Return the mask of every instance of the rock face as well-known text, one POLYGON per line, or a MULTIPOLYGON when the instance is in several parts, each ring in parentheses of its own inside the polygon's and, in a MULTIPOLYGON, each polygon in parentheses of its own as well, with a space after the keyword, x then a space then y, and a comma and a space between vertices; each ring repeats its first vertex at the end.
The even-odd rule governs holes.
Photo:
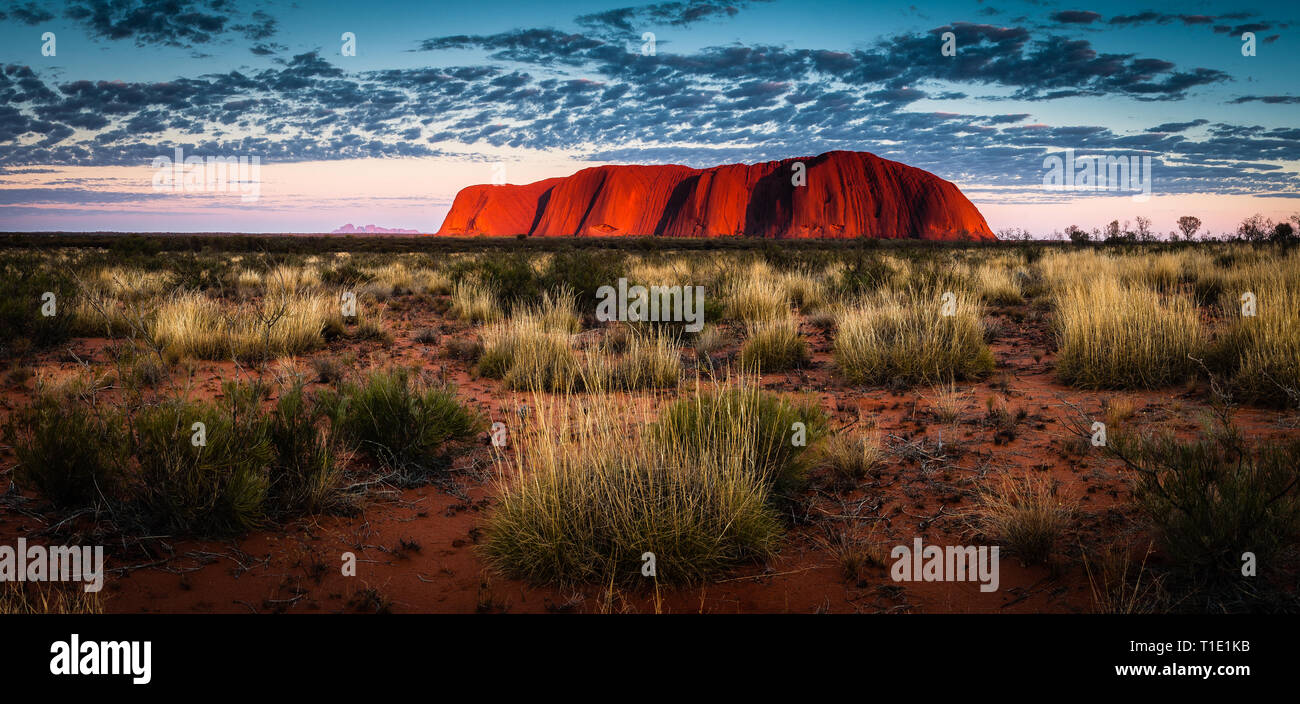
POLYGON ((925 171, 867 153, 838 151, 814 157, 696 169, 678 165, 623 165, 588 168, 568 177, 549 179, 525 185, 474 185, 460 190, 438 234, 448 236, 628 236, 806 238, 913 238, 933 240, 992 240, 996 238, 975 206, 951 183, 925 171), (804 165, 805 186, 793 186, 797 162, 804 165))

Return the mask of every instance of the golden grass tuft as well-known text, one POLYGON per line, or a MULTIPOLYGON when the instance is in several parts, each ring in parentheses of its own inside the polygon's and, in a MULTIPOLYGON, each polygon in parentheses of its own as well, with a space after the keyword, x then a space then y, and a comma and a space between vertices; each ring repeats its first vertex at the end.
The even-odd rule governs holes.
POLYGON ((539 317, 524 315, 489 325, 483 332, 483 352, 476 369, 482 375, 503 380, 509 388, 520 390, 572 391, 580 372, 579 360, 570 345, 570 336, 566 331, 550 329, 539 317))
POLYGON ((834 357, 844 376, 854 383, 880 384, 896 380, 902 383, 934 383, 942 379, 974 379, 986 374, 994 368, 992 353, 984 341, 981 323, 981 307, 973 295, 965 291, 954 292, 952 316, 943 315, 941 293, 911 289, 904 291, 886 291, 864 300, 858 307, 847 310, 841 315, 834 343, 834 357))
POLYGON ((1057 292, 1055 322, 1058 343, 1057 374, 1068 384, 1082 388, 1160 388, 1183 380, 1195 371, 1196 365, 1192 358, 1202 356, 1205 340, 1195 305, 1186 297, 1179 295, 1163 296, 1149 289, 1126 286, 1111 276, 1073 280, 1057 292))
POLYGON ((1057 541, 1068 526, 1074 506, 1057 496, 1053 483, 1049 477, 1042 475, 1015 475, 1004 472, 979 490, 976 507, 973 512, 974 525, 984 536, 1000 541, 1027 563, 1045 563, 1050 557, 1057 541))
POLYGON ((974 268, 972 272, 974 284, 983 300, 987 303, 995 305, 1018 305, 1025 301, 1019 284, 1013 272, 998 262, 994 261, 974 268))
POLYGON ((103 614, 103 602, 98 593, 87 593, 79 584, 66 587, 33 582, 23 583, 6 582, 0 585, 0 615, 41 614, 103 614))
POLYGON ((156 312, 150 325, 154 342, 176 356, 215 359, 261 360, 277 356, 300 354, 323 345, 322 333, 329 324, 341 324, 339 303, 323 295, 308 293, 269 295, 260 301, 226 308, 218 301, 199 293, 183 292, 170 297, 156 312))
POLYGON ((792 307, 784 286, 780 285, 776 276, 767 265, 760 262, 752 264, 734 276, 725 298, 725 313, 727 317, 747 322, 761 321, 788 316, 792 307))
POLYGON ((619 355, 615 355, 597 345, 586 348, 582 373, 582 388, 588 391, 597 392, 616 390, 632 391, 648 389, 674 388, 678 385, 681 373, 681 358, 678 340, 666 331, 657 331, 653 329, 629 334, 619 355))
POLYGON ((877 430, 867 434, 838 433, 824 440, 820 447, 816 462, 817 466, 827 469, 838 484, 849 485, 867 476, 869 472, 883 462, 887 454, 877 430))
POLYGON ((1300 269, 1293 266, 1285 270, 1279 263, 1253 273, 1252 280, 1235 283, 1238 289, 1231 291, 1223 305, 1224 322, 1223 329, 1214 345, 1213 355, 1217 366, 1229 379, 1234 392, 1248 400, 1277 406, 1300 405, 1300 269), (1243 315, 1240 297, 1247 290, 1255 296, 1255 316, 1243 315))
POLYGON ((809 346, 799 332, 798 319, 790 315, 780 318, 774 318, 750 323, 748 338, 739 351, 742 368, 768 372, 784 371, 802 365, 810 359, 809 346))
POLYGON ((651 442, 628 424, 625 406, 609 397, 584 397, 582 413, 572 413, 573 398, 563 398, 555 408, 539 397, 525 427, 516 434, 516 456, 507 463, 499 484, 500 498, 487 522, 483 554, 492 566, 511 576, 535 582, 567 584, 640 582, 645 552, 654 554, 657 581, 675 583, 697 582, 740 563, 774 555, 782 533, 780 521, 767 502, 768 489, 744 459, 751 454, 748 434, 720 434, 719 442, 730 443, 716 452, 687 452, 672 444, 651 442))
POLYGON ((320 285, 320 275, 313 267, 281 265, 273 268, 268 271, 260 278, 267 295, 305 294, 320 285))
POLYGON ((934 386, 927 398, 933 412, 938 420, 946 424, 953 424, 959 419, 969 393, 959 391, 954 383, 950 381, 948 383, 934 386))
POLYGON ((451 296, 451 314, 455 317, 468 322, 481 323, 491 323, 501 319, 503 314, 497 302, 496 295, 489 286, 471 281, 461 281, 454 286, 451 296))

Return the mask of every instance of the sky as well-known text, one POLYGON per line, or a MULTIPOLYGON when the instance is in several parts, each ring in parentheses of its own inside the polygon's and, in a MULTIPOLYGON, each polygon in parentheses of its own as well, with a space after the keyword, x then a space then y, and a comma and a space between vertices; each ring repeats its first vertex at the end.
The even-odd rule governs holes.
POLYGON ((1157 232, 1171 232, 1179 215, 1196 215, 1217 235, 1255 212, 1280 221, 1300 211, 1300 39, 1294 2, 1063 3, 1046 0, 978 0, 897 4, 809 0, 685 0, 681 2, 514 2, 202 0, 19 0, 0 6, 0 230, 326 232, 349 222, 436 232, 460 187, 489 182, 525 183, 607 163, 678 163, 696 167, 807 156, 838 149, 867 151, 933 172, 959 186, 996 230, 1024 229, 1038 235, 1148 216, 1157 232), (1149 198, 1134 192, 1044 188, 1048 157, 1067 152, 1150 164, 1149 198), (244 160, 246 166, 189 183, 167 164, 179 156, 244 160))

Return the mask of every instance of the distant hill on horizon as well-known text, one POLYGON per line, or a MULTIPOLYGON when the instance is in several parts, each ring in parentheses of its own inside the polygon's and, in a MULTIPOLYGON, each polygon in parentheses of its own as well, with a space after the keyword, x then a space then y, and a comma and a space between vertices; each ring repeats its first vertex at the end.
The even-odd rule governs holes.
POLYGON ((370 224, 358 227, 348 223, 343 226, 332 231, 331 234, 421 234, 420 230, 397 228, 386 228, 370 224))

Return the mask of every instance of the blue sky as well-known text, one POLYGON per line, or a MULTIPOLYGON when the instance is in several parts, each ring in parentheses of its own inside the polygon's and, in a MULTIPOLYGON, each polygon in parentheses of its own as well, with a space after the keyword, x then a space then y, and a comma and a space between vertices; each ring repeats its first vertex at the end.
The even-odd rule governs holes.
POLYGON ((681 2, 300 2, 213 0, 22 0, 0 9, 0 94, 0 229, 82 229, 314 231, 353 221, 434 230, 459 187, 489 180, 488 165, 505 164, 512 183, 565 174, 589 164, 615 162, 710 164, 783 158, 843 148, 869 151, 929 170, 960 185, 997 228, 1059 229, 1070 223, 1097 227, 1110 217, 1152 216, 1162 232, 1190 206, 1221 230, 1256 210, 1279 218, 1300 209, 1300 97, 1295 4, 1063 2, 1013 0, 900 4, 806 0, 688 0, 681 2), (1047 193, 1041 188, 1043 156, 1068 148, 1090 153, 1153 157, 1153 199, 1140 204, 1109 194, 1047 193), (259 157, 265 197, 253 205, 216 194, 160 193, 150 188, 151 160, 180 146, 189 154, 259 157), (943 31, 955 33, 957 57, 939 53, 943 31), (342 32, 356 34, 356 56, 340 55, 342 32), (655 56, 640 55, 644 31, 656 34, 655 56), (1256 36, 1256 56, 1242 56, 1244 31, 1256 36), (42 56, 43 33, 56 36, 57 55, 42 56))

